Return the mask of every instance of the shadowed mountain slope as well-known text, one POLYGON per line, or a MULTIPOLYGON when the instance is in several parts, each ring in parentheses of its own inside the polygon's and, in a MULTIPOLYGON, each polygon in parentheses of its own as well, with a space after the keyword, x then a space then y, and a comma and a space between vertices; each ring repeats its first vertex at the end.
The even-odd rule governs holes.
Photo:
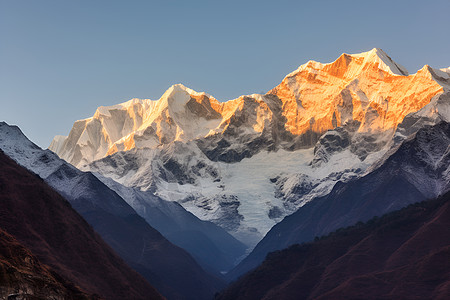
POLYGON ((153 228, 130 207, 117 193, 110 189, 92 174, 88 172, 82 172, 59 158, 51 151, 41 149, 26 138, 18 127, 0 123, 0 147, 17 162, 38 174, 50 185, 68 200, 73 207, 127 263, 140 273, 168 299, 210 299, 224 284, 221 280, 203 270, 187 252, 171 243, 153 228))
POLYGON ((450 294, 450 192, 441 198, 414 204, 405 208, 371 220, 365 224, 360 223, 354 226, 339 230, 315 241, 307 244, 291 246, 287 249, 270 253, 263 264, 234 283, 217 298, 221 300, 230 299, 236 300, 241 299, 403 299, 447 299, 450 294))
POLYGON ((74 299, 91 299, 95 297, 89 297, 72 283, 65 280, 50 268, 42 263, 34 256, 30 250, 25 247, 12 236, 0 228, 0 298, 5 299, 9 296, 26 297, 33 297, 33 299, 74 299))
POLYGON ((51 188, 41 179, 18 165, 1 151, 0 153, 0 228, 5 230, 33 252, 38 259, 49 266, 68 280, 73 282, 89 293, 96 294, 107 299, 123 299, 127 298, 142 299, 163 299, 161 295, 143 278, 129 267, 100 237, 92 228, 71 206, 66 200, 51 188))

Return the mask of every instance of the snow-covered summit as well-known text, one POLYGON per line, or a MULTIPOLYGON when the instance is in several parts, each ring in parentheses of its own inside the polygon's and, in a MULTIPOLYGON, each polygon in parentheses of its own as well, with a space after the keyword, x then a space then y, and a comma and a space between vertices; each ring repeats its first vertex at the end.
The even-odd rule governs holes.
POLYGON ((384 71, 389 72, 392 74, 405 76, 409 75, 409 74, 406 68, 392 60, 392 58, 385 53, 382 49, 378 48, 373 48, 372 50, 358 54, 349 55, 356 58, 364 58, 364 64, 371 63, 379 63, 378 67, 384 71))
POLYGON ((55 138, 49 148, 61 157, 75 165, 81 164, 95 160, 119 151, 147 147, 153 148, 174 141, 185 141, 208 135, 212 129, 216 128, 221 121, 221 116, 216 110, 220 105, 218 101, 206 93, 199 93, 180 84, 176 84, 170 87, 159 100, 141 99, 132 99, 126 102, 110 106, 102 106, 97 109, 93 117, 75 122, 73 129, 66 138, 59 136, 55 138))
MULTIPOLYGON (((38 174, 44 178, 56 170, 62 165, 62 161, 52 152, 48 150, 43 150, 27 138, 20 129, 20 128, 14 125, 10 125, 5 122, 0 122, 0 149, 6 153, 10 157, 15 160, 24 167, 38 174), (37 156, 41 159, 36 159, 37 156)), ((72 165, 71 168, 75 169, 72 165)))
POLYGON ((38 148, 38 146, 33 143, 29 140, 26 137, 19 127, 15 125, 10 125, 5 122, 1 121, 3 122, 0 122, 0 143, 3 145, 7 146, 12 147, 16 144, 26 145, 30 148, 38 148))
MULTIPOLYGON (((328 63, 322 63, 315 61, 311 60, 305 64, 302 65, 294 71, 288 74, 286 78, 295 76, 299 73, 303 71, 307 71, 311 73, 317 74, 319 71, 331 66, 331 67, 338 62, 341 58, 345 58, 347 66, 353 61, 357 62, 357 67, 348 72, 356 75, 360 73, 365 66, 372 64, 377 64, 378 68, 393 75, 397 75, 406 76, 410 74, 407 69, 394 61, 380 48, 374 48, 369 51, 356 54, 351 54, 343 53, 339 58, 332 62, 328 63)), ((345 67, 341 65, 340 68, 345 67)))

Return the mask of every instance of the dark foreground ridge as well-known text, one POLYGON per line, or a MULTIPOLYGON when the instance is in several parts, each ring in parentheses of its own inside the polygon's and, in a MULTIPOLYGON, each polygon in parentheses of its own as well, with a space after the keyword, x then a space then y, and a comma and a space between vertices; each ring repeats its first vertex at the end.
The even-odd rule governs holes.
POLYGON ((287 249, 270 253, 259 267, 245 275, 220 294, 216 299, 355 299, 447 299, 450 294, 450 192, 439 199, 413 204, 405 208, 354 226, 339 230, 310 243, 292 246, 287 249))
POLYGON ((15 297, 21 298, 30 297, 34 299, 95 299, 95 296, 88 296, 72 283, 65 280, 53 271, 47 266, 43 264, 25 247, 12 236, 0 228, 0 299, 7 299, 15 297))
POLYGON ((43 263, 47 265, 66 280, 72 282, 88 293, 98 295, 102 298, 109 299, 164 299, 144 278, 129 267, 125 263, 100 237, 92 228, 71 206, 66 200, 51 188, 41 179, 20 166, 0 151, 0 228, 11 235, 27 248, 43 263))

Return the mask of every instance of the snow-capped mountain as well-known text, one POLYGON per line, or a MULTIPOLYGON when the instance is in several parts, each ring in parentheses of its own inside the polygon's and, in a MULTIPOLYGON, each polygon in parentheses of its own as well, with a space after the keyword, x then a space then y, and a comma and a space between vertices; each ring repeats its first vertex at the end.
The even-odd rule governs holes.
POLYGON ((379 48, 360 54, 343 54, 336 61, 326 64, 310 61, 285 77, 279 85, 264 95, 257 94, 244 96, 222 103, 208 94, 195 92, 181 85, 173 85, 158 101, 134 99, 118 105, 98 108, 93 117, 75 122, 68 137, 57 136, 49 148, 80 169, 92 171, 128 187, 151 192, 165 200, 177 202, 201 219, 213 221, 252 248, 274 225, 312 199, 328 194, 338 181, 346 182, 360 177, 391 148, 426 124, 434 124, 449 115, 448 93, 450 89, 450 69, 434 69, 426 65, 416 73, 411 75, 379 48), (419 111, 422 115, 408 116, 419 111))
MULTIPOLYGON (((145 147, 151 148, 176 141, 185 142, 202 138, 208 138, 222 142, 219 147, 237 154, 219 155, 211 152, 217 145, 202 145, 201 149, 213 160, 234 161, 251 155, 235 149, 238 144, 252 141, 257 144, 264 143, 266 147, 278 147, 289 149, 314 145, 320 135, 328 130, 342 125, 350 121, 359 121, 359 132, 380 131, 395 128, 408 113, 417 111, 428 103, 432 97, 444 90, 435 79, 437 71, 448 78, 448 69, 438 70, 425 66, 415 74, 407 76, 408 72, 393 61, 381 50, 376 48, 368 52, 354 55, 343 54, 334 62, 327 64, 310 61, 285 77, 281 83, 265 95, 248 95, 222 103, 206 93, 198 93, 180 84, 171 86, 158 101, 134 99, 118 105, 98 108, 93 117, 76 122, 68 137, 57 136, 49 147, 62 158, 76 166, 80 166, 119 151, 145 147), (222 145, 232 137, 233 145, 222 145), (261 141, 254 141, 258 136, 261 141)), ((244 149, 251 152, 255 150, 244 149)))
MULTIPOLYGON (((141 217, 136 212, 120 195, 133 191, 115 182, 114 188, 118 193, 111 189, 90 172, 83 172, 61 159, 49 150, 43 150, 26 138, 18 127, 0 122, 0 150, 24 167, 39 175, 48 184, 66 198, 74 208, 128 264, 140 273, 165 296, 171 299, 210 299, 223 285, 222 281, 204 269, 218 274, 231 268, 245 252, 245 247, 224 230, 209 222, 202 221, 182 208, 179 204, 165 201, 154 196, 147 198, 148 195, 137 193, 138 199, 148 213, 145 217, 155 217, 151 224, 163 227, 171 242, 187 250, 187 252, 171 243, 141 217), (199 245, 189 245, 186 240, 196 241, 199 245), (214 262, 213 257, 221 259, 214 262), (198 264, 191 256, 197 258, 198 264)), ((126 200, 130 199, 127 195, 126 200)))
POLYGON ((273 227, 251 253, 233 270, 228 275, 230 279, 234 279, 252 269, 262 262, 269 252, 286 248, 291 245, 310 241, 316 237, 320 237, 340 228, 355 224, 360 221, 364 222, 375 216, 380 216, 413 203, 436 198, 450 191, 450 123, 442 121, 432 126, 426 125, 399 145, 387 152, 383 158, 368 170, 367 175, 347 183, 339 182, 328 195, 314 199, 273 227))

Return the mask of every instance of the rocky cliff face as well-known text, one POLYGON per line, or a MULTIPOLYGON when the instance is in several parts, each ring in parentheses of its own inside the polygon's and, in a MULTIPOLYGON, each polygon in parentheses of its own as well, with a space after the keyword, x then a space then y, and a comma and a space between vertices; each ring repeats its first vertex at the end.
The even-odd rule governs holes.
POLYGON ((434 69, 428 66, 411 75, 379 48, 367 52, 353 55, 343 54, 336 61, 326 64, 310 61, 290 74, 276 87, 264 95, 249 95, 225 102, 219 102, 210 95, 193 91, 181 85, 174 85, 157 101, 135 99, 125 103, 108 107, 100 107, 92 118, 76 122, 68 138, 56 137, 50 148, 61 157, 82 169, 97 172, 126 186, 152 192, 165 200, 176 201, 201 219, 213 221, 250 246, 254 246, 272 226, 312 199, 326 195, 338 181, 345 182, 359 177, 391 148, 426 124, 431 125, 450 118, 449 100, 450 80, 449 69, 434 69))

